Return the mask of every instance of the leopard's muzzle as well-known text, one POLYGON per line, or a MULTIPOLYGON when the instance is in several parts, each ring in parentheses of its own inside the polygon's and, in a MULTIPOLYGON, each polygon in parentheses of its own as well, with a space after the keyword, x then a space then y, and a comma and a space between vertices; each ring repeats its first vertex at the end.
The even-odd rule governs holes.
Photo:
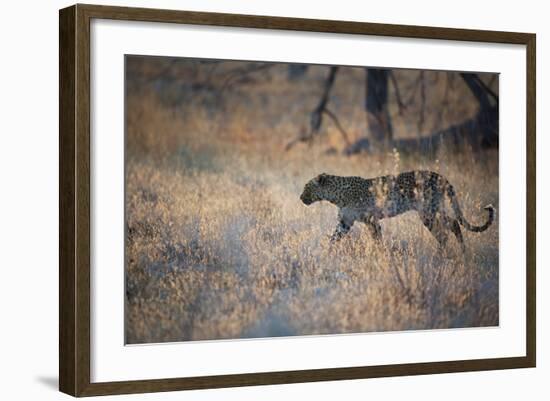
POLYGON ((304 193, 300 196, 301 201, 306 205, 310 205, 314 202, 313 201, 310 196, 309 196, 304 193))

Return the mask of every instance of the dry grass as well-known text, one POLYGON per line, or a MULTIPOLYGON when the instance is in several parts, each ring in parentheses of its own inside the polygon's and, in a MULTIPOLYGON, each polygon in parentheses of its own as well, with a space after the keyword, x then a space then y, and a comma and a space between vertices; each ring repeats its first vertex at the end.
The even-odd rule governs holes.
POLYGON ((282 152, 285 142, 297 131, 292 117, 276 122, 277 137, 254 133, 254 122, 270 117, 239 102, 212 116, 194 101, 183 108, 167 106, 152 92, 140 91, 128 96, 127 222, 126 259, 126 342, 133 343, 400 330, 469 327, 498 325, 498 218, 488 231, 481 234, 465 232, 468 254, 461 255, 454 240, 450 256, 440 255, 434 239, 413 212, 382 222, 384 247, 375 247, 366 228, 357 223, 339 244, 330 245, 328 239, 336 224, 336 207, 322 202, 306 207, 298 200, 304 183, 321 172, 369 177, 413 169, 427 168, 444 174, 456 187, 466 218, 477 224, 486 217, 481 207, 492 202, 498 210, 498 152, 440 154, 437 161, 399 154, 346 156, 325 153, 327 141, 282 152))

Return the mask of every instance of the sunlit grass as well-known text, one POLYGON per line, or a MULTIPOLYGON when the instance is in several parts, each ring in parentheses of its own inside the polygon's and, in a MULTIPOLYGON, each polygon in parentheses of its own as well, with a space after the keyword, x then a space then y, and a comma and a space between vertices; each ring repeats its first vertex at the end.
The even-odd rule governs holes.
MULTIPOLYGON (((465 233, 468 252, 463 256, 455 242, 451 242, 450 256, 441 255, 433 238, 414 213, 383 221, 384 247, 378 247, 372 242, 367 229, 357 222, 347 237, 337 244, 330 244, 328 238, 336 224, 336 208, 324 202, 305 207, 299 199, 301 187, 313 174, 302 171, 292 155, 285 161, 263 161, 252 167, 250 158, 237 154, 223 160, 225 168, 219 171, 194 170, 176 162, 130 161, 127 167, 127 342, 132 343, 266 336, 485 326, 498 324, 498 222, 485 233, 465 233)), ((497 188, 496 177, 485 174, 481 167, 447 164, 447 175, 456 185, 466 216, 476 223, 486 218, 480 207, 488 202, 497 203, 496 192, 487 192, 487 188, 497 188)), ((368 156, 362 156, 350 163, 344 158, 319 157, 306 171, 355 172, 367 177, 394 169, 395 158, 389 158, 388 166, 380 165, 371 170, 368 156)))

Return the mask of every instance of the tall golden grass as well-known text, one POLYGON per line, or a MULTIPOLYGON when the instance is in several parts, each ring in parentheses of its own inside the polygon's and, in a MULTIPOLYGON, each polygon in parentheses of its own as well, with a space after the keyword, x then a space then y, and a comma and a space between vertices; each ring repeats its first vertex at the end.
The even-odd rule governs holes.
MULTIPOLYGON (((328 203, 317 203, 307 208, 298 198, 305 183, 320 172, 371 177, 413 169, 429 169, 445 175, 457 190, 465 217, 477 224, 486 218, 481 206, 492 202, 498 210, 498 150, 480 153, 440 151, 436 160, 393 152, 387 154, 346 156, 326 151, 327 146, 338 146, 338 133, 326 128, 325 139, 284 152, 284 144, 296 134, 299 115, 309 107, 287 94, 262 107, 248 101, 235 101, 213 114, 195 98, 193 102, 168 106, 154 90, 138 90, 127 93, 126 238, 126 342, 133 343, 218 339, 491 326, 499 324, 498 251, 498 218, 486 233, 465 233, 467 252, 463 256, 453 239, 449 254, 441 254, 433 237, 413 212, 382 221, 383 246, 374 245, 366 228, 357 222, 348 236, 335 245, 328 242, 336 223, 336 208, 328 203), (278 118, 285 103, 300 111, 278 118)), ((290 92, 276 76, 265 91, 290 92)))

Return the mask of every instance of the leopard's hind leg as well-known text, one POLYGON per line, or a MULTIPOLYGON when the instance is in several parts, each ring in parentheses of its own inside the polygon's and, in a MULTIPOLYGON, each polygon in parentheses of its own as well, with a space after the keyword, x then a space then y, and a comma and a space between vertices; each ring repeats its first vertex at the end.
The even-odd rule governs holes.
POLYGON ((460 246, 463 253, 467 252, 466 251, 464 240, 460 226, 459 221, 446 215, 443 216, 445 226, 454 234, 460 246))
POLYGON ((425 184, 423 192, 423 203, 420 209, 417 209, 424 225, 428 228, 439 244, 441 250, 446 252, 446 247, 448 240, 448 229, 446 226, 444 217, 442 216, 443 194, 440 189, 440 183, 437 182, 437 178, 434 174, 425 184))
POLYGON ((425 211, 420 213, 420 217, 424 225, 429 229, 431 233, 437 241, 441 250, 445 250, 448 240, 448 235, 447 228, 442 218, 436 213, 425 211))

